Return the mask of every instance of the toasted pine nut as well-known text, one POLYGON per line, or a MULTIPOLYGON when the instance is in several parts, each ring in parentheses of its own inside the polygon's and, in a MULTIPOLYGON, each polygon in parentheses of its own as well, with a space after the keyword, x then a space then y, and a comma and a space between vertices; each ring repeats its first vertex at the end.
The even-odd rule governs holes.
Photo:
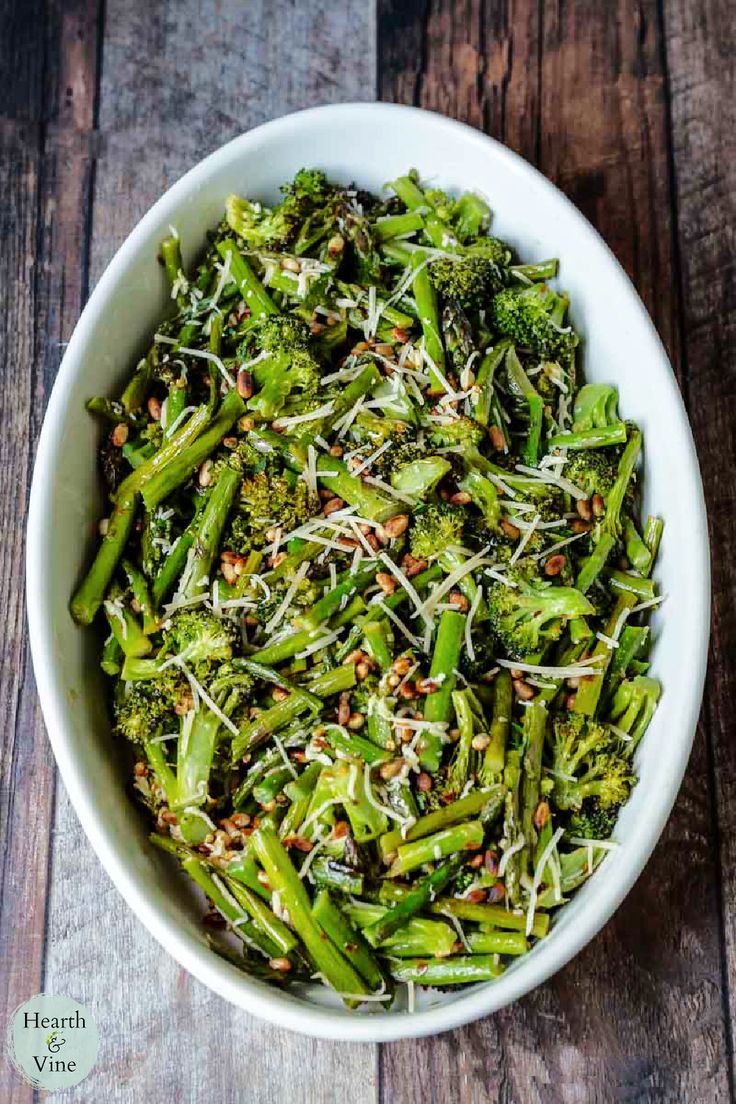
POLYGON ((343 726, 347 725, 350 717, 350 696, 349 692, 344 692, 340 694, 337 717, 338 723, 343 726))
POLYGON ((593 513, 589 499, 578 499, 576 502, 576 509, 579 516, 585 521, 592 521, 593 513))
POLYGON ((384 524, 383 528, 390 539, 395 539, 402 535, 407 529, 409 522, 409 517, 405 514, 397 514, 390 518, 384 524))
POLYGON ((356 664, 355 671, 357 681, 364 681, 370 673, 371 669, 371 663, 363 661, 356 664))
POLYGON ((301 262, 295 258, 287 256, 282 259, 281 264, 282 269, 289 271, 296 272, 301 272, 301 262))
POLYGON ((448 596, 448 603, 461 612, 466 612, 470 609, 470 604, 467 598, 459 591, 453 590, 448 596))
POLYGON ((564 554, 557 554, 549 557, 545 564, 544 569, 546 575, 551 577, 559 575, 565 566, 566 562, 566 558, 564 554))
POLYGON ((212 477, 211 478, 212 463, 211 459, 206 459, 199 468, 198 477, 198 482, 201 487, 205 487, 210 485, 212 477))
POLYGON ((433 786, 433 778, 426 772, 421 772, 417 777, 416 785, 418 790, 421 792, 430 792, 433 786))
POLYGON ((333 256, 340 254, 344 250, 345 242, 341 234, 334 234, 328 242, 327 247, 328 255, 333 256))
POLYGON ((602 516, 605 512, 605 503, 603 498, 599 493, 595 493, 591 499, 591 503, 593 514, 597 517, 602 516))
POLYGON ((249 432, 255 427, 255 420, 251 417, 246 415, 240 418, 238 422, 239 427, 242 432, 249 432))
POLYGON ((516 695, 520 700, 531 700, 535 695, 535 690, 522 679, 513 680, 513 688, 516 695))
POLYGON ((590 523, 578 518, 573 520, 571 524, 571 528, 575 534, 579 534, 589 532, 591 528, 591 524, 590 523))
POLYGON ((406 761, 402 758, 398 758, 383 763, 379 769, 379 773, 382 779, 387 780, 395 777, 400 773, 404 766, 406 761))
POLYGON ((120 448, 127 442, 129 434, 129 428, 127 424, 123 423, 119 423, 114 428, 111 436, 112 444, 116 447, 120 448))
POLYGON ((535 811, 533 819, 535 827, 539 830, 543 828, 549 819, 550 815, 550 805, 545 801, 540 801, 535 811))
POLYGON ((517 540, 520 536, 520 530, 507 519, 503 517, 500 522, 501 529, 510 540, 517 540))
POLYGON ((288 973, 292 968, 291 962, 285 957, 276 957, 269 960, 269 966, 273 969, 281 973, 288 973))
POLYGON ((490 745, 490 736, 486 734, 478 734, 472 738, 471 745, 474 751, 483 751, 490 745))
POLYGON ((468 505, 472 500, 470 494, 465 491, 459 491, 452 495, 449 500, 452 505, 461 506, 468 505))
POLYGON ((329 499, 325 504, 323 510, 324 515, 328 516, 334 512, 344 508, 345 504, 344 500, 338 497, 334 497, 329 499))
POLYGON ((398 327, 394 327, 391 332, 392 332, 392 336, 398 343, 405 344, 408 340, 408 335, 403 328, 398 327))
POLYGON ((408 578, 411 578, 426 570, 428 566, 428 561, 416 558, 409 553, 407 553, 402 557, 401 566, 408 578))
POLYGON ((312 321, 309 323, 309 327, 310 333, 314 336, 319 336, 325 329, 325 324, 318 321, 312 321))
POLYGON ((393 345, 386 343, 379 343, 374 346, 374 351, 379 355, 389 358, 393 358, 395 355, 395 351, 393 345))
POLYGON ((351 712, 347 724, 348 728, 354 731, 360 730, 364 726, 365 718, 363 714, 359 712, 351 712))
POLYGON ((253 395, 253 379, 252 374, 246 367, 240 367, 237 376, 237 391, 241 398, 248 399, 253 395))
POLYGON ((493 448, 497 451, 506 451, 506 441, 502 430, 497 426, 495 425, 490 427, 489 431, 489 435, 493 448))
POLYGON ((272 697, 275 702, 280 702, 286 700, 289 696, 289 691, 281 687, 275 686, 272 691, 272 697))
POLYGON ((158 398, 154 396, 150 396, 147 402, 147 406, 148 412, 151 418, 156 421, 159 421, 161 417, 161 404, 158 398))
POLYGON ((414 665, 413 659, 410 656, 404 655, 399 657, 392 663, 392 670, 401 677, 409 673, 414 665))
POLYGON ((399 687, 398 694, 401 699, 409 701, 414 700, 417 696, 417 690, 409 682, 405 682, 399 687))

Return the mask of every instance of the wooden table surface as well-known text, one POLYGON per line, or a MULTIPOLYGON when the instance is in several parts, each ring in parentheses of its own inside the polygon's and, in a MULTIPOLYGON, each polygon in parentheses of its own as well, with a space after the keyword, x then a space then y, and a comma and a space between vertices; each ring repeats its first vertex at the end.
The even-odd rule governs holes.
MULTIPOLYGON (((73 996, 97 1009, 103 1041, 94 1073, 64 1100, 132 1101, 393 1104, 503 1102, 732 1102, 736 1011, 736 805, 734 549, 736 538, 736 281, 735 277, 736 113, 734 10, 731 0, 246 0, 6 0, 0 4, 0 324, 3 382, 0 392, 0 584, 2 742, 0 944, 2 1004, 9 1010, 41 989, 73 996), (37 434, 59 361, 89 290, 138 218, 181 173, 221 143, 264 120, 313 104, 360 99, 413 103, 451 115, 503 140, 553 179, 597 226, 634 280, 671 355, 696 437, 708 499, 714 562, 714 608, 711 662, 702 717, 685 783, 663 838, 634 892, 592 944, 546 985, 490 1019, 433 1039, 378 1046, 315 1042, 268 1026, 227 1005, 181 970, 142 928, 109 881, 81 829, 57 777, 39 711, 27 645, 22 578, 25 510, 37 434)), ((3 1065, 2 1104, 27 1104, 34 1093, 3 1065)))

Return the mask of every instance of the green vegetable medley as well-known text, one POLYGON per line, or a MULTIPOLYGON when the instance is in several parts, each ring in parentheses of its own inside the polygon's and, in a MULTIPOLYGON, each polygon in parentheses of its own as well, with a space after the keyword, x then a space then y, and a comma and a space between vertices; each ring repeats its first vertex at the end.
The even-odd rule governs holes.
POLYGON ((422 184, 414 172, 391 183, 384 198, 333 185, 317 169, 298 172, 275 207, 232 196, 197 265, 185 268, 176 234, 160 246, 174 304, 119 399, 94 398, 87 405, 108 424, 100 458, 111 502, 96 557, 70 603, 77 623, 107 623, 101 666, 109 678, 115 731, 135 748, 134 786, 154 821, 153 843, 173 854, 207 898, 212 945, 249 972, 281 984, 319 979, 354 1007, 414 1000, 414 985, 442 988, 493 979, 548 932, 552 916, 607 856, 617 816, 636 782, 633 757, 661 694, 649 672, 649 610, 659 602, 651 575, 663 523, 640 515, 636 485, 642 433, 620 416, 614 387, 582 383, 566 294, 550 287, 558 262, 518 263, 509 245, 489 235, 490 209, 477 194, 452 197, 422 184))

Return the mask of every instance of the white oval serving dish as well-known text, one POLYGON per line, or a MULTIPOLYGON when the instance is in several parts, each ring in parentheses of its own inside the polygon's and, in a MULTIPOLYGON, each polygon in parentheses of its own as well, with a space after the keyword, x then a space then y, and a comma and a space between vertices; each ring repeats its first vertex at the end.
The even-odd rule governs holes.
POLYGON ((33 659, 43 713, 63 781, 87 835, 111 878, 133 910, 169 954, 222 997, 258 1016, 302 1033, 350 1041, 382 1041, 441 1032, 491 1013, 539 985, 578 952, 608 920, 642 871, 672 808, 690 752, 702 694, 709 625, 709 560, 705 509, 695 449, 679 391, 659 338, 631 283, 603 241, 571 203, 536 170, 500 144, 467 127, 431 113, 387 104, 347 104, 306 110, 263 125, 226 144, 191 170, 152 207, 115 255, 90 298, 66 351, 45 417, 33 478, 27 536, 28 611, 33 659), (640 781, 616 829, 620 844, 559 915, 551 934, 495 982, 425 998, 413 1014, 397 1011, 350 1012, 320 991, 305 997, 283 993, 249 977, 208 949, 201 925, 201 908, 171 863, 148 844, 144 820, 128 796, 109 730, 95 634, 77 629, 68 614, 68 599, 92 549, 94 524, 103 511, 96 459, 100 428, 83 407, 89 395, 118 393, 167 304, 168 289, 156 258, 158 243, 173 223, 182 237, 186 261, 201 247, 206 230, 217 223, 229 192, 273 202, 279 185, 303 165, 321 167, 334 179, 375 190, 410 167, 450 190, 475 189, 487 196, 495 213, 493 231, 513 244, 525 261, 561 257, 561 283, 572 295, 574 322, 584 338, 584 369, 589 380, 610 381, 619 386, 621 413, 643 427, 645 444, 645 506, 662 515, 667 525, 655 576, 668 601, 655 616, 654 672, 665 684, 661 704, 636 758, 640 781))

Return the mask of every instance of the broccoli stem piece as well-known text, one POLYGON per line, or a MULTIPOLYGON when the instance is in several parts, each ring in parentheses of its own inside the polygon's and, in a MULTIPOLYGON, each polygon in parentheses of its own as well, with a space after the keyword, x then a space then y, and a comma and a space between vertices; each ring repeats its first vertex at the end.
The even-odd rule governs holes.
POLYGON ((519 277, 523 280, 528 280, 532 282, 544 282, 557 276, 559 266, 559 262, 557 258, 552 258, 544 261, 535 263, 514 265, 510 266, 510 271, 512 275, 519 277))
POLYGON ((523 932, 517 932, 488 931, 486 932, 471 932, 465 937, 472 954, 490 954, 523 955, 529 950, 529 944, 523 932))
POLYGON ((264 902, 261 898, 244 885, 233 879, 228 879, 228 887, 237 901, 251 917, 256 925, 263 933, 269 939, 278 947, 282 955, 287 955, 297 947, 298 943, 297 937, 286 925, 264 902))
POLYGON ((333 901, 327 889, 323 889, 317 896, 312 911, 313 917, 338 950, 348 959, 371 989, 379 989, 384 983, 384 978, 380 967, 369 945, 361 934, 333 901))
POLYGON ((623 534, 626 554, 627 558, 637 572, 644 576, 649 574, 651 567, 651 554, 647 545, 639 534, 632 520, 628 517, 624 519, 623 534))
POLYGON ((438 456, 422 457, 413 461, 400 468, 391 475, 391 485, 402 494, 419 499, 427 497, 440 481, 451 469, 451 464, 443 458, 438 456))
POLYGON ((445 887, 457 874, 463 864, 463 855, 454 855, 438 866, 429 874, 417 882, 411 889, 408 894, 396 902, 378 919, 364 928, 363 934, 370 946, 377 947, 401 929, 411 918, 424 909, 445 887))
POLYGON ((385 217, 378 219, 374 225, 374 231, 379 242, 384 242, 425 228, 422 214, 415 210, 411 210, 404 213, 385 217))
POLYGON ((379 842, 382 855, 385 861, 392 861, 393 853, 402 845, 425 837, 481 814, 480 818, 484 823, 492 819, 494 811, 500 811, 504 792, 502 787, 496 786, 486 789, 473 791, 464 797, 420 818, 402 834, 401 828, 393 829, 383 835, 379 842))
POLYGON ((395 858, 387 875, 392 878, 405 874, 427 863, 433 863, 458 851, 475 850, 481 847, 484 835, 484 827, 480 820, 476 820, 455 825, 418 840, 401 845, 397 849, 395 858))
POLYGON ((351 474, 345 463, 332 457, 320 457, 317 463, 317 473, 320 483, 350 505, 356 507, 360 515, 371 520, 383 522, 397 513, 397 502, 380 491, 367 485, 357 476, 351 474), (321 472, 335 472, 339 473, 334 476, 322 475, 321 472))
POLYGON ((228 516, 241 482, 241 475, 227 465, 222 471, 216 484, 210 495, 200 520, 195 540, 190 548, 178 591, 182 598, 191 598, 199 595, 210 586, 210 576, 228 516))
MULTIPOLYGON (((248 751, 266 740, 271 735, 311 707, 303 695, 293 695, 264 711, 241 728, 239 736, 233 739, 232 750, 233 762, 237 761, 248 751)), ((351 665, 344 665, 326 672, 311 683, 311 691, 318 697, 328 697, 351 688, 355 683, 355 668, 351 665)))
POLYGON ((446 380, 443 343, 442 342, 436 292, 431 282, 426 262, 420 253, 412 253, 410 261, 414 274, 412 286, 423 334, 424 350, 430 363, 428 394, 433 395, 446 393, 448 386, 446 380))
POLYGON ((195 508, 195 512, 188 526, 175 542, 160 568, 155 578, 151 589, 153 602, 157 606, 171 593, 184 569, 189 551, 194 543, 199 527, 202 513, 207 503, 207 496, 203 496, 198 501, 195 508))
POLYGON ((517 393, 525 400, 529 415, 529 424, 522 451, 524 462, 529 466, 535 467, 538 463, 544 415, 544 401, 531 382, 518 357, 515 348, 511 345, 506 353, 505 364, 510 391, 517 393))
POLYGON ((124 658, 124 654, 118 642, 113 633, 110 633, 104 643, 100 666, 104 673, 111 676, 119 674, 123 666, 124 658))
MULTIPOLYGON (((613 649, 603 640, 599 640, 591 656, 591 661, 605 660, 595 665, 600 670, 602 674, 590 675, 584 677, 575 695, 573 711, 592 717, 596 711, 602 688, 606 670, 610 662, 613 649)), ((637 603, 637 596, 631 592, 620 593, 606 624, 604 635, 615 638, 620 628, 620 621, 627 611, 637 603)))
POLYGON ((162 743, 153 739, 144 740, 144 748, 148 762, 164 791, 167 802, 171 802, 172 798, 176 793, 176 776, 167 762, 162 743))
POLYGON ((336 991, 351 994, 366 994, 369 989, 357 971, 338 950, 331 941, 324 939, 321 928, 313 917, 309 897, 273 827, 262 823, 249 839, 266 873, 272 889, 279 893, 282 905, 288 911, 292 924, 298 932, 315 967, 336 991))
POLYGON ((468 192, 462 194, 457 202, 455 210, 455 221, 457 236, 464 242, 483 233, 490 223, 491 212, 487 202, 475 193, 468 192))
POLYGON ((472 501, 480 510, 489 528, 493 530, 498 528, 501 515, 501 508, 498 502, 498 495, 495 485, 484 475, 475 468, 469 467, 463 478, 458 484, 459 489, 470 495, 472 501))
POLYGON ((145 576, 128 560, 124 560, 122 566, 128 580, 134 600, 138 605, 143 618, 143 631, 147 636, 157 631, 158 621, 154 612, 151 594, 145 576))
MULTIPOLYGON (((438 688, 424 700, 423 720, 434 724, 446 723, 450 720, 452 708, 452 694, 457 682, 456 670, 459 664, 465 629, 466 617, 454 610, 446 610, 442 614, 436 636, 429 677, 439 683, 438 688)), ((420 764, 433 773, 438 771, 442 753, 443 740, 437 729, 423 729, 418 745, 420 764)))
MULTIPOLYGON (((245 410, 245 404, 236 391, 230 391, 224 398, 217 413, 205 431, 188 447, 177 451, 169 462, 156 464, 157 460, 168 447, 164 447, 151 461, 156 467, 155 474, 143 484, 142 493, 146 508, 151 512, 175 490, 189 479, 193 473, 216 448, 238 418, 242 416, 245 410)), ((194 414, 187 425, 196 417, 194 414)), ((178 433, 170 440, 175 441, 178 433)), ((137 475, 139 470, 132 475, 137 475)))
POLYGON ((403 176, 390 183, 396 194, 410 211, 421 209, 426 234, 434 247, 445 250, 458 246, 456 236, 449 226, 434 211, 422 190, 410 176, 403 176))
POLYGON ((486 780, 501 775, 505 767, 506 747, 511 728, 513 705, 513 694, 511 674, 508 669, 502 668, 496 676, 493 685, 492 721, 489 730, 490 742, 485 750, 481 772, 481 779, 486 780))
POLYGON ((142 657, 148 655, 152 649, 152 644, 144 632, 140 623, 127 606, 123 603, 122 594, 117 590, 110 599, 104 601, 103 606, 111 632, 118 643, 125 657, 142 657))
POLYGON ((621 444, 627 441, 627 429, 625 423, 618 422, 610 425, 576 432, 567 432, 555 434, 548 438, 548 445, 549 449, 558 448, 564 448, 576 450, 592 449, 621 444))
POLYGON ((542 758, 545 741, 548 715, 546 707, 543 702, 536 700, 526 709, 523 722, 524 748, 522 764, 521 802, 520 823, 525 842, 520 855, 520 868, 522 873, 529 873, 537 839, 534 817, 540 800, 542 758))
POLYGON ((270 315, 280 313, 263 285, 256 275, 248 262, 239 251, 235 243, 230 238, 216 243, 219 254, 226 263, 229 257, 230 271, 247 306, 250 310, 252 319, 258 319, 270 315))
POLYGON ((619 639, 619 645, 610 663, 606 679, 601 703, 604 709, 609 707, 617 689, 629 669, 631 663, 645 653, 650 639, 650 630, 647 626, 640 627, 627 625, 622 630, 619 639))
POLYGON ((375 565, 361 569, 338 584, 321 598, 308 610, 298 616, 295 620, 296 625, 302 629, 313 631, 326 622, 339 611, 344 600, 348 600, 361 593, 374 581, 376 569, 375 565))
POLYGON ((505 968, 497 962, 495 955, 474 954, 469 956, 455 956, 448 958, 390 960, 391 977, 400 982, 412 982, 422 986, 439 987, 455 985, 462 985, 493 980, 501 976, 505 968))
POLYGON ((575 583, 576 588, 583 593, 587 592, 603 570, 615 545, 614 538, 606 534, 602 534, 590 555, 584 561, 575 583))
POLYGON ((629 593, 634 595, 641 601, 651 600, 655 595, 655 584, 651 579, 638 576, 618 570, 613 570, 608 573, 608 581, 612 589, 618 593, 629 593))

